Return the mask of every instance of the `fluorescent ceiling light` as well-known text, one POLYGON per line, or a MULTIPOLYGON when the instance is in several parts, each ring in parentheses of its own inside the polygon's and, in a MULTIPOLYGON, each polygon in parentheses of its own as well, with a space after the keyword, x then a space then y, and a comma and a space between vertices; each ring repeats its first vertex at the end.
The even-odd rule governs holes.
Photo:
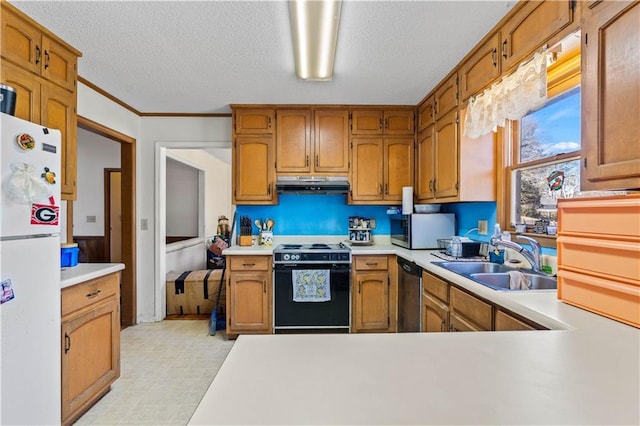
POLYGON ((341 0, 290 0, 289 7, 297 77, 304 80, 328 81, 332 79, 334 61, 341 7, 341 0))

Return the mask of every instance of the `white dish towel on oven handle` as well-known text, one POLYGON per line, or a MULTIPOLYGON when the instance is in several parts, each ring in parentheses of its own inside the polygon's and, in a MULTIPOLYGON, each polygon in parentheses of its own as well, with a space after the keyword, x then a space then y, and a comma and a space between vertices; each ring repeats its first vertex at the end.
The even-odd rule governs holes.
POLYGON ((311 270, 292 270, 293 302, 325 302, 331 300, 330 287, 330 270, 309 269, 311 270))

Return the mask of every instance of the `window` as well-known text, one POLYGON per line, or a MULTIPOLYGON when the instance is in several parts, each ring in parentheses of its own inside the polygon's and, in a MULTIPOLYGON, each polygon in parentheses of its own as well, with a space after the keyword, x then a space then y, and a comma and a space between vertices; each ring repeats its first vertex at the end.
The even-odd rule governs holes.
POLYGON ((504 224, 506 229, 511 229, 514 224, 527 224, 526 233, 546 233, 546 225, 557 221, 557 199, 571 197, 580 190, 581 117, 580 64, 579 42, 576 48, 566 51, 567 43, 574 45, 574 39, 579 40, 579 36, 572 35, 561 44, 565 53, 558 56, 556 62, 547 68, 548 102, 538 110, 529 113, 518 121, 511 122, 510 154, 506 160, 506 185, 508 196, 507 217, 504 224))

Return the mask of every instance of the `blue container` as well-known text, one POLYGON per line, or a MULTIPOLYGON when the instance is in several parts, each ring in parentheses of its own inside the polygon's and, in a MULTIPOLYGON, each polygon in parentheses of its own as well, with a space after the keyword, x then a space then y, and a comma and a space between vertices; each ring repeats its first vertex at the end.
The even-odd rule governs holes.
POLYGON ((77 244, 62 244, 61 247, 61 267, 75 267, 78 263, 78 259, 79 249, 77 244))

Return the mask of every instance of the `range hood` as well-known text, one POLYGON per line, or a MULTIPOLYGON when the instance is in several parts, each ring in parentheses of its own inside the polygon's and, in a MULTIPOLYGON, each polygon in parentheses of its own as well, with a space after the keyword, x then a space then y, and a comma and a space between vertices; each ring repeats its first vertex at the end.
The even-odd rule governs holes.
POLYGON ((308 177, 292 176, 278 176, 276 183, 276 192, 283 194, 345 194, 349 192, 350 188, 347 177, 324 177, 312 176, 308 177))

